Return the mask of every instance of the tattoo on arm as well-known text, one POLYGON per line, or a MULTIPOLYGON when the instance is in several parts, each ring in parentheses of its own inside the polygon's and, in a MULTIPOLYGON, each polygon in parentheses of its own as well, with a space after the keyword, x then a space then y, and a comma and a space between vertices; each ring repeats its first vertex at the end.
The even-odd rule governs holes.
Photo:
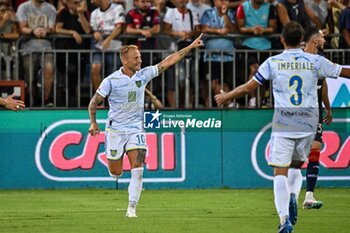
POLYGON ((187 53, 191 50, 190 48, 186 47, 181 50, 174 53, 165 58, 165 59, 158 64, 158 74, 160 74, 184 58, 187 53))
POLYGON ((90 121, 91 123, 96 122, 96 117, 97 107, 104 99, 103 97, 96 93, 95 94, 91 100, 89 104, 89 111, 90 121))

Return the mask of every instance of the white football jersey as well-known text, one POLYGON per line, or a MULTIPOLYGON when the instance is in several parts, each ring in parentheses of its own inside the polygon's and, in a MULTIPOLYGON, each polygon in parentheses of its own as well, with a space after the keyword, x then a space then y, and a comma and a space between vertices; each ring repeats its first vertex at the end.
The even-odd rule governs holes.
POLYGON ((102 12, 100 8, 95 9, 91 14, 90 20, 90 24, 93 31, 97 31, 101 33, 102 33, 103 36, 107 36, 111 34, 117 24, 124 24, 125 22, 125 15, 123 6, 119 4, 115 4, 113 2, 107 10, 103 11, 102 12))
POLYGON ((333 78, 337 78, 341 71, 341 66, 330 61, 322 56, 303 52, 301 49, 289 49, 278 55, 269 58, 259 67, 258 71, 255 75, 254 79, 261 84, 266 80, 272 80, 272 84, 274 99, 274 104, 275 108, 273 122, 273 132, 285 137, 296 138, 306 137, 316 132, 319 110, 318 112, 317 83, 318 79, 325 77, 333 78))
POLYGON ((106 124, 106 128, 114 131, 129 132, 139 132, 143 130, 143 119, 145 87, 150 80, 158 76, 158 70, 157 66, 148 66, 135 73, 131 78, 123 74, 121 68, 105 78, 100 85, 97 91, 98 94, 104 97, 108 96, 108 100, 110 108, 106 124))

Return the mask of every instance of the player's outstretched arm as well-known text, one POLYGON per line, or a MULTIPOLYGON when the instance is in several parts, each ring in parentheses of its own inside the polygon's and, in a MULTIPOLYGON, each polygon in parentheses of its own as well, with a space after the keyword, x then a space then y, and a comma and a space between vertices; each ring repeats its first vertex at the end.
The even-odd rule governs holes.
POLYGON ((222 91, 221 93, 214 96, 215 100, 218 105, 220 105, 224 104, 227 100, 231 100, 239 98, 244 96, 250 92, 256 89, 260 84, 253 79, 251 79, 246 83, 241 85, 227 93, 222 91))
POLYGON ((350 78, 350 69, 348 68, 342 67, 342 69, 340 73, 340 75, 341 77, 350 78))
POLYGON ((186 47, 170 55, 164 59, 164 60, 157 64, 158 69, 158 73, 160 74, 184 58, 186 54, 188 54, 192 49, 203 46, 204 45, 202 40, 201 39, 203 33, 202 33, 189 45, 186 47))
POLYGON ((95 94, 92 98, 89 104, 88 111, 89 111, 90 123, 89 133, 93 136, 100 133, 100 129, 98 126, 96 119, 97 106, 101 103, 103 102, 104 98, 105 97, 103 97, 97 93, 95 93, 95 94))
POLYGON ((330 103, 328 96, 328 85, 325 78, 324 80, 323 78, 322 98, 322 101, 324 104, 326 112, 326 116, 323 118, 323 122, 329 125, 332 123, 332 113, 330 103))
POLYGON ((5 98, 1 98, 0 96, 0 106, 3 106, 8 109, 14 111, 22 110, 25 106, 23 101, 19 100, 13 99, 14 98, 14 94, 8 96, 5 98))

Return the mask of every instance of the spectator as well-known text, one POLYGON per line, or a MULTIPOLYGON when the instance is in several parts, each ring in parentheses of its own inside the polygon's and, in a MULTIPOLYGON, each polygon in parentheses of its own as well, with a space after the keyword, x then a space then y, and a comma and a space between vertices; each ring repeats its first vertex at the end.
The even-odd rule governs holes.
POLYGON ((325 0, 305 0, 306 5, 313 11, 316 17, 320 20, 322 27, 323 28, 324 28, 327 22, 326 20, 328 15, 328 2, 325 0))
POLYGON ((30 106, 36 104, 34 99, 38 93, 36 89, 37 85, 39 67, 41 67, 44 79, 42 84, 44 87, 44 99, 40 100, 48 107, 52 107, 53 103, 49 100, 54 80, 54 71, 53 54, 45 51, 52 49, 52 43, 47 38, 48 35, 54 33, 54 28, 56 17, 56 10, 52 5, 42 0, 31 0, 21 4, 18 8, 16 15, 19 22, 20 31, 24 35, 34 35, 34 39, 31 38, 21 44, 21 48, 23 51, 22 56, 26 83, 27 85, 26 92, 30 97, 30 106), (42 53, 44 56, 44 61, 42 65, 42 53))
MULTIPOLYGON (((128 44, 135 44, 141 49, 156 49, 156 40, 151 36, 158 34, 160 31, 160 21, 159 14, 157 10, 151 7, 149 0, 135 0, 135 8, 129 11, 126 16, 126 29, 125 31, 127 34, 140 35, 141 37, 137 39, 128 40, 128 44)), ((144 65, 149 67, 150 63, 149 58, 147 60, 143 56, 142 61, 148 63, 144 65)))
POLYGON ((315 14, 304 2, 304 0, 279 0, 279 4, 277 6, 277 13, 281 24, 284 26, 291 21, 295 21, 301 24, 303 28, 305 28, 311 26, 311 20, 319 29, 323 29, 323 25, 319 18, 315 15, 315 14))
POLYGON ((187 8, 191 10, 193 14, 197 16, 199 23, 200 21, 202 16, 205 11, 211 8, 211 6, 203 2, 203 0, 190 0, 188 4, 187 3, 187 8))
MULTIPOLYGON (((219 94, 221 89, 220 84, 221 78, 223 78, 224 83, 221 84, 226 92, 227 91, 232 88, 234 53, 233 55, 234 44, 233 40, 224 36, 236 31, 235 14, 233 10, 228 8, 228 0, 214 0, 214 7, 204 12, 201 20, 202 32, 218 37, 210 37, 205 39, 205 49, 210 50, 223 50, 223 53, 211 51, 205 53, 204 58, 206 73, 208 73, 211 69, 210 77, 213 94, 219 94), (222 62, 224 66, 220 66, 222 62)), ((205 105, 208 106, 208 98, 205 97, 205 105)), ((203 95, 206 95, 205 90, 203 95)))
MULTIPOLYGON (((152 7, 150 0, 134 0, 135 8, 129 11, 126 16, 126 28, 125 32, 128 34, 137 35, 141 36, 137 39, 131 39, 127 40, 127 44, 135 44, 141 49, 154 51, 155 52, 145 52, 141 54, 142 62, 143 66, 149 66, 158 63, 160 57, 154 50, 157 49, 156 38, 152 37, 155 35, 160 33, 160 19, 158 11, 152 7)), ((153 91, 155 95, 160 96, 161 80, 159 79, 155 79, 151 81, 153 91)))
MULTIPOLYGON (((10 65, 12 59, 11 55, 12 57, 14 51, 11 49, 15 46, 14 40, 18 39, 19 35, 19 33, 17 25, 15 22, 15 14, 11 7, 5 3, 4 2, 0 2, 0 40, 1 62, 2 66, 3 64, 10 65)), ((10 67, 5 67, 1 67, 1 72, 4 71, 2 70, 9 69, 6 71, 10 72, 10 67)), ((10 79, 10 73, 7 73, 8 77, 5 78, 10 79)), ((1 73, 0 77, 3 77, 1 73)))
POLYGON ((341 13, 340 15, 339 22, 339 30, 342 35, 342 37, 340 41, 340 47, 343 48, 350 48, 350 1, 348 1, 347 6, 341 13))
MULTIPOLYGON (((179 50, 189 45, 193 39, 195 35, 199 34, 200 30, 197 16, 190 11, 186 6, 189 0, 174 0, 173 2, 176 6, 176 8, 170 8, 168 9, 164 18, 164 33, 178 40, 177 45, 177 49, 179 50)), ((175 78, 168 78, 168 98, 169 106, 172 108, 176 107, 175 86, 175 78)), ((183 91, 185 87, 185 69, 186 59, 179 63, 179 79, 180 93, 184 95, 183 91)), ((191 72, 190 77, 193 77, 193 72, 191 72)), ((181 98, 182 101, 185 98, 181 98)))
MULTIPOLYGON (((70 36, 74 39, 58 39, 56 45, 56 49, 82 50, 88 48, 87 41, 82 38, 81 34, 89 34, 91 30, 88 19, 87 8, 85 0, 67 0, 67 7, 64 8, 57 14, 56 33, 70 36)), ((77 104, 76 94, 79 76, 78 75, 78 71, 80 68, 80 74, 84 74, 85 69, 85 65, 87 62, 86 56, 80 54, 80 56, 76 53, 69 53, 68 58, 67 66, 68 73, 64 74, 66 70, 65 64, 66 64, 66 53, 59 53, 57 57, 60 76, 63 77, 66 75, 68 78, 66 85, 68 86, 69 106, 76 106, 77 104), (78 59, 80 59, 80 67, 78 67, 78 59)))
MULTIPOLYGON (((271 41, 267 38, 262 37, 262 35, 274 33, 277 27, 277 21, 275 12, 273 6, 269 3, 265 3, 264 0, 249 0, 240 5, 237 11, 237 25, 239 32, 244 34, 252 36, 243 40, 244 49, 252 50, 251 49, 262 51, 272 49, 271 41)), ((251 79, 255 74, 259 67, 259 63, 263 62, 269 55, 268 53, 260 53, 260 59, 258 59, 258 53, 247 53, 248 59, 249 73, 249 79, 251 79)), ((249 93, 249 107, 256 107, 257 103, 256 92, 254 91, 251 93, 249 93)), ((260 92, 264 94, 264 90, 260 92)), ((245 63, 242 64, 244 67, 245 63)))
MULTIPOLYGON (((329 31, 330 33, 334 33, 338 34, 340 33, 339 28, 339 19, 341 12, 347 7, 342 3, 344 3, 343 0, 328 0, 328 4, 330 7, 329 14, 329 18, 332 18, 333 25, 328 25, 330 26, 329 31)), ((338 47, 339 49, 339 43, 340 37, 336 36, 333 36, 330 41, 331 48, 337 49, 338 47)))
POLYGON ((125 22, 125 16, 124 9, 122 5, 112 3, 108 0, 93 0, 92 3, 98 7, 92 12, 90 20, 91 29, 93 30, 93 39, 92 48, 105 52, 108 51, 110 52, 104 53, 98 52, 93 54, 92 63, 92 81, 93 89, 96 90, 101 82, 101 78, 102 64, 104 64, 104 69, 103 76, 106 76, 116 69, 117 62, 116 60, 115 52, 121 50, 122 42, 116 38, 122 33, 123 26, 125 22), (104 56, 104 61, 101 60, 104 56))

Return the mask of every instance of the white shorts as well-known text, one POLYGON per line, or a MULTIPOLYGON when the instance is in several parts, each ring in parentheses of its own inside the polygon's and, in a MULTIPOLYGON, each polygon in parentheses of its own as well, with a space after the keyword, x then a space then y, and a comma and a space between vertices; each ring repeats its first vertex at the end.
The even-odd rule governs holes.
POLYGON ((276 167, 289 167, 292 160, 301 161, 306 161, 310 151, 313 139, 314 139, 314 135, 309 136, 301 138, 288 138, 279 136, 272 134, 270 141, 270 152, 269 156, 268 165, 276 167))
POLYGON ((145 133, 141 132, 133 133, 127 133, 113 132, 106 130, 105 141, 105 150, 107 155, 107 159, 112 160, 119 160, 123 156, 126 151, 126 153, 129 151, 139 149, 143 150, 147 150, 146 140, 146 136, 145 133))

